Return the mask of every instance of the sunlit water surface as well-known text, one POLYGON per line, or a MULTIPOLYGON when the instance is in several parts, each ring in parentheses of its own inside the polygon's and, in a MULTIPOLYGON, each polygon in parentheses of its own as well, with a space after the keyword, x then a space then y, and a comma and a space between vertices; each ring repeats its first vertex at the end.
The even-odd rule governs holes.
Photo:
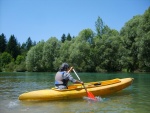
MULTIPOLYGON (((54 82, 54 74, 56 73, 0 73, 0 113, 150 113, 150 74, 148 73, 137 73, 139 74, 127 73, 78 73, 82 81, 87 82, 97 81, 118 78, 123 78, 130 77, 134 78, 134 80, 133 84, 129 87, 119 92, 105 97, 101 97, 99 96, 101 100, 97 102, 87 100, 86 98, 76 99, 75 100, 55 101, 31 102, 19 101, 18 98, 19 95, 25 92, 42 89, 46 89, 54 86, 53 80, 54 82)), ((72 74, 75 79, 75 76, 72 72, 72 74)))

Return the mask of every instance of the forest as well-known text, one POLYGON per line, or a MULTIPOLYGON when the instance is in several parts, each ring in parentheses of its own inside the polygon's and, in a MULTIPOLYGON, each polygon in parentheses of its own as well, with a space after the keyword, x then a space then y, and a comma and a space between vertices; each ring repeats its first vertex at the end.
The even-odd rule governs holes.
POLYGON ((77 71, 82 72, 150 72, 150 56, 149 58, 150 52, 150 7, 141 15, 137 15, 125 23, 119 32, 118 30, 112 29, 103 22, 102 18, 98 17, 95 23, 95 31, 89 28, 81 30, 77 36, 71 36, 69 32, 66 36, 64 33, 59 41, 57 37, 51 37, 46 41, 42 40, 36 43, 35 41, 33 42, 30 37, 29 37, 25 43, 20 44, 16 39, 15 35, 11 35, 8 42, 3 32, 0 36, 0 72, 26 72, 24 71, 33 72, 56 72, 61 64, 66 61, 69 65, 74 67, 77 71))

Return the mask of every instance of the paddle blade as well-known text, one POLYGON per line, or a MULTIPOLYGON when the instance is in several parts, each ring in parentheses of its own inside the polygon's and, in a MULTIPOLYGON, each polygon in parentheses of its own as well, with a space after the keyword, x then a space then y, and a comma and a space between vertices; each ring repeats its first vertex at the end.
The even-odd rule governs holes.
POLYGON ((96 100, 95 96, 90 92, 87 91, 88 97, 92 99, 96 100))

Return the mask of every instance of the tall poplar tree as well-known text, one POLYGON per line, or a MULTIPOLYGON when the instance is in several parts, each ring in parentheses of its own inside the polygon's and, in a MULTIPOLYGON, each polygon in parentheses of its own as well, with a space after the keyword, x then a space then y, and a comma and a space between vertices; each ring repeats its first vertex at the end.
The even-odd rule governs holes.
POLYGON ((97 35, 98 37, 102 38, 103 31, 104 27, 104 23, 102 19, 99 17, 98 16, 97 22, 96 20, 95 24, 97 35))

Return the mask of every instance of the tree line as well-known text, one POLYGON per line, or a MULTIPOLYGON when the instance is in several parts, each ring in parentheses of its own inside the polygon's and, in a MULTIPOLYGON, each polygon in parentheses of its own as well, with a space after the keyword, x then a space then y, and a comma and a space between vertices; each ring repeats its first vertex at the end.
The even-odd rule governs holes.
POLYGON ((26 55, 29 50, 31 47, 36 45, 36 42, 32 42, 31 38, 29 37, 26 42, 27 43, 23 43, 21 46, 20 42, 19 44, 15 36, 13 35, 12 34, 7 42, 7 40, 4 34, 2 33, 0 36, 0 71, 24 71, 26 70, 25 65, 25 61, 26 55))
POLYGON ((124 25, 119 32, 117 30, 109 28, 103 21, 99 16, 97 19, 95 25, 96 30, 95 32, 89 28, 87 29, 82 29, 76 37, 72 37, 68 32, 68 35, 63 34, 60 41, 56 37, 52 37, 45 41, 43 40, 37 43, 38 44, 32 42, 31 38, 28 38, 27 42, 21 45, 17 41, 13 34, 7 43, 4 34, 0 35, 0 58, 1 62, 0 63, 1 71, 20 71, 43 72, 48 72, 46 71, 52 72, 57 71, 61 63, 66 62, 75 67, 77 71, 84 72, 109 72, 126 71, 130 72, 139 71, 150 72, 150 56, 149 58, 150 52, 150 6, 144 13, 143 15, 137 15, 135 16, 127 22, 124 25))

